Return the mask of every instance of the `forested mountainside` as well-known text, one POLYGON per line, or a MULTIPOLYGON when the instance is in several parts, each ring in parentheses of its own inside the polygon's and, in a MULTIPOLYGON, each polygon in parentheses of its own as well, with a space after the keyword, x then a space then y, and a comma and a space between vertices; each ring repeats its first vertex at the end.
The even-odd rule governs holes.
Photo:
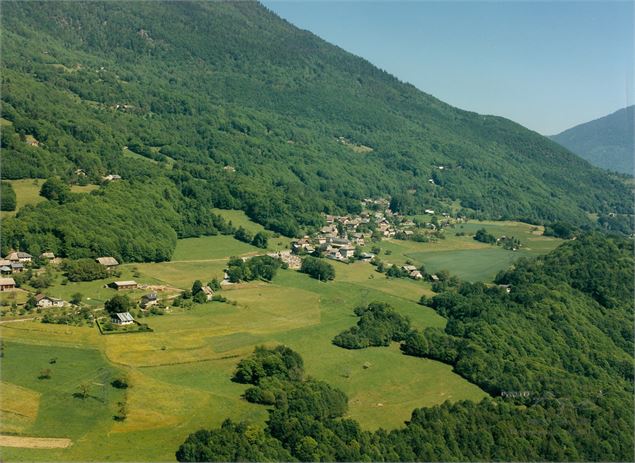
POLYGON ((588 214, 631 214, 630 194, 625 186, 548 139, 503 118, 479 115, 453 108, 307 32, 301 31, 254 2, 14 2, 2 2, 2 178, 7 179, 60 176, 67 182, 100 182, 105 174, 122 175, 120 184, 104 186, 88 198, 68 197, 66 203, 50 202, 20 211, 15 219, 3 220, 2 249, 48 249, 63 256, 75 248, 77 256, 109 253, 130 261, 170 258, 173 240, 156 240, 142 227, 152 218, 181 237, 217 232, 223 225, 208 212, 210 207, 243 209, 255 221, 289 236, 322 223, 321 212, 359 211, 361 197, 393 196, 395 206, 405 213, 430 209, 459 212, 472 217, 524 220, 535 223, 564 221, 578 225, 589 224, 588 214), (127 244, 115 233, 116 227, 101 227, 113 218, 144 243, 127 244), (141 212, 141 221, 124 217, 127 209, 141 212), (93 202, 99 205, 83 218, 93 202), (78 209, 68 202, 83 201, 78 209))
MULTIPOLYGON (((346 402, 342 393, 319 381, 302 378, 302 360, 287 349, 259 350, 238 364, 235 380, 255 385, 244 393, 246 400, 273 406, 265 429, 244 423, 225 422, 220 429, 192 433, 176 454, 180 461, 302 460, 307 461, 633 461, 633 299, 633 241, 596 234, 570 241, 544 257, 521 261, 511 270, 501 273, 496 279, 510 288, 465 282, 425 301, 449 320, 446 329, 428 328, 423 332, 412 330, 401 344, 404 354, 437 359, 454 365, 456 372, 487 390, 493 396, 478 403, 462 402, 415 410, 405 428, 392 431, 366 432, 353 420, 345 418, 346 402)), ((390 330, 385 319, 371 330, 390 330)), ((396 318, 394 327, 403 328, 403 319, 396 318)))
POLYGON ((633 176, 635 171, 635 106, 630 106, 598 119, 578 125, 551 137, 555 141, 596 166, 613 171, 633 176))

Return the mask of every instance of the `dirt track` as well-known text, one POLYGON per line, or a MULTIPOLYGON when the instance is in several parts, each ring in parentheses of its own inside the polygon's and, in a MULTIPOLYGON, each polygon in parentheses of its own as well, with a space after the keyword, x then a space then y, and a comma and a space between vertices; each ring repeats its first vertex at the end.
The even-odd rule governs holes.
POLYGON ((0 435, 0 446, 9 447, 32 448, 44 449, 61 448, 68 448, 73 442, 67 438, 44 438, 28 437, 16 436, 0 435))

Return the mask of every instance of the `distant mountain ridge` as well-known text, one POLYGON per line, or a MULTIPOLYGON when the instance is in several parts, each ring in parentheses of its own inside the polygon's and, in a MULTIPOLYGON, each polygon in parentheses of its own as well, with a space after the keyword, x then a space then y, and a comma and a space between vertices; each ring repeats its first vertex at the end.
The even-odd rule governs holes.
POLYGON ((594 165, 612 171, 633 175, 635 171, 635 127, 635 104, 617 111, 611 114, 576 126, 566 130, 557 135, 551 136, 550 138, 594 165))

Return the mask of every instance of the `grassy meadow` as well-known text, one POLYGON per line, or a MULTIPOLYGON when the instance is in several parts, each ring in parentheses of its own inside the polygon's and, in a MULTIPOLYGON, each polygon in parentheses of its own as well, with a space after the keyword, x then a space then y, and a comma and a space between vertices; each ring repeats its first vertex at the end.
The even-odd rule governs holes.
POLYGON ((445 231, 446 239, 428 243, 419 243, 411 241, 389 240, 381 243, 382 252, 381 259, 387 262, 401 265, 407 260, 411 260, 417 266, 424 265, 427 271, 432 273, 442 270, 446 270, 464 280, 490 282, 499 271, 507 268, 520 257, 534 257, 549 252, 558 246, 562 241, 555 238, 542 236, 542 228, 519 222, 489 222, 473 221, 445 231), (515 237, 521 241, 522 247, 516 251, 506 250, 499 246, 482 243, 474 240, 472 236, 479 228, 484 228, 498 238, 502 236, 515 237), (465 236, 456 236, 456 233, 465 233, 465 236), (384 254, 388 250, 390 255, 384 254))
MULTIPOLYGON (((330 343, 334 336, 357 322, 353 308, 376 300, 388 302, 411 319, 413 327, 444 326, 445 320, 429 308, 416 304, 421 294, 431 294, 430 283, 405 279, 388 279, 366 263, 344 264, 335 262, 336 279, 325 284, 293 270, 280 270, 271 283, 253 282, 228 286, 222 292, 228 303, 212 302, 186 309, 173 307, 167 315, 144 318, 154 332, 101 337, 96 328, 41 324, 35 320, 0 324, 4 348, 1 396, 10 398, 0 401, 3 425, 0 432, 39 437, 69 437, 74 443, 66 449, 2 448, 3 458, 8 461, 29 460, 79 460, 136 461, 143 459, 174 461, 174 452, 188 434, 200 428, 218 426, 225 418, 247 419, 264 425, 267 407, 247 403, 241 396, 246 386, 230 381, 235 365, 257 345, 286 344, 303 356, 307 374, 341 388, 349 397, 349 416, 359 421, 363 429, 399 428, 415 408, 439 404, 447 400, 481 399, 486 393, 457 375, 443 363, 401 355, 397 343, 385 348, 345 350, 330 343), (82 383, 91 382, 90 398, 82 399, 73 396, 82 383), (126 376, 130 387, 122 391, 108 384, 118 376, 126 376), (123 422, 114 419, 121 402, 126 404, 127 417, 123 422), (51 379, 38 379, 43 368, 51 369, 51 379)), ((463 229, 470 234, 482 225, 497 235, 514 231, 527 248, 515 253, 479 243, 467 236, 457 237, 450 231, 447 239, 432 244, 393 240, 381 242, 382 259, 400 264, 409 259, 480 279, 507 266, 517 256, 548 251, 559 243, 530 232, 530 225, 468 223, 463 229)), ((195 281, 221 277, 228 257, 264 252, 225 235, 179 240, 172 262, 121 265, 121 279, 134 279, 141 283, 186 289, 195 281)), ((97 308, 116 291, 103 286, 113 278, 96 282, 56 284, 46 292, 65 299, 78 290, 97 308)), ((222 211, 237 226, 247 218, 233 211, 222 211)), ((128 294, 137 299, 144 291, 139 290, 128 294)), ((259 227, 245 221, 253 232, 259 227)))

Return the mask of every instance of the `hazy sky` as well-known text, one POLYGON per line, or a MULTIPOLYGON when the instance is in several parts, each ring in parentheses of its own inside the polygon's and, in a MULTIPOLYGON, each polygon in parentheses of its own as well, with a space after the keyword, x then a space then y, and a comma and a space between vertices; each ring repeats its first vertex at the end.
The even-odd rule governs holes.
POLYGON ((507 117, 543 134, 552 135, 577 124, 603 116, 633 103, 634 40, 633 36, 634 2, 504 1, 433 2, 427 1, 266 1, 266 6, 298 27, 312 31, 324 39, 368 60, 379 67, 448 103, 464 109, 507 117))

